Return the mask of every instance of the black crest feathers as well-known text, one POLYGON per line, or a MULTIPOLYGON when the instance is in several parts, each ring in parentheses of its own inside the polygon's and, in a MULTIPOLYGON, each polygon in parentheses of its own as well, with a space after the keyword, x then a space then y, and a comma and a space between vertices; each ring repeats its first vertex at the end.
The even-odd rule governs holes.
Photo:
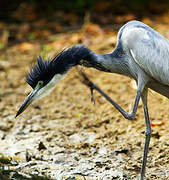
POLYGON ((45 85, 45 81, 46 79, 46 83, 47 85, 47 80, 48 80, 50 76, 52 76, 53 72, 52 74, 52 64, 49 58, 47 61, 40 56, 37 59, 37 64, 33 66, 30 68, 30 72, 26 74, 26 82, 33 88, 35 88, 38 82, 38 81, 43 80, 43 81, 45 85))
POLYGON ((58 54, 52 59, 45 60, 45 59, 40 56, 37 59, 37 63, 33 66, 30 68, 30 72, 26 74, 26 82, 34 89, 39 81, 43 81, 44 86, 53 78, 55 74, 63 74, 67 72, 71 67, 78 64, 78 61, 88 54, 90 50, 85 47, 86 46, 80 45, 76 45, 71 48, 64 50, 58 54))

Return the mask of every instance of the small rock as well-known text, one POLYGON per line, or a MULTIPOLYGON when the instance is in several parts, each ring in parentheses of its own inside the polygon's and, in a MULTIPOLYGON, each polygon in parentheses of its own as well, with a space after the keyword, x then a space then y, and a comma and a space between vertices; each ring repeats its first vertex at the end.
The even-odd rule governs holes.
POLYGON ((43 143, 44 142, 40 142, 38 148, 39 151, 43 149, 47 149, 43 143))

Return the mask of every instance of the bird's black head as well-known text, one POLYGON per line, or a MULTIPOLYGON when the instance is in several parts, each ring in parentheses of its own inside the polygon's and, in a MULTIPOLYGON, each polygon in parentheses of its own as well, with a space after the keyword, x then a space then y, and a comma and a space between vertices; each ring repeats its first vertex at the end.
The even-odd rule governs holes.
POLYGON ((41 97, 43 97, 51 92, 59 81, 64 78, 68 71, 71 67, 77 65, 81 59, 89 59, 90 50, 84 46, 82 45, 77 45, 70 48, 61 52, 52 59, 50 59, 46 60, 39 56, 35 65, 31 67, 29 73, 26 74, 26 81, 33 89, 33 90, 27 98, 19 110, 16 116, 17 116, 23 112, 26 108, 33 100, 38 99, 41 97))
POLYGON ((62 61, 64 57, 64 52, 62 52, 60 53, 52 59, 45 60, 45 59, 40 56, 37 59, 37 64, 31 67, 29 73, 26 74, 26 82, 34 89, 40 80, 41 81, 43 82, 43 86, 46 86, 56 74, 62 74, 66 73, 67 68, 62 66, 59 66, 59 61, 62 61))
POLYGON ((30 68, 30 72, 26 74, 26 82, 34 89, 39 81, 43 81, 43 85, 46 85, 51 79, 54 75, 52 66, 52 61, 48 59, 47 61, 40 56, 37 59, 37 64, 30 68))
POLYGON ((90 51, 89 49, 82 45, 76 45, 71 48, 64 50, 58 54, 52 59, 44 60, 40 55, 37 59, 37 64, 30 68, 30 72, 26 74, 26 82, 34 89, 39 81, 43 81, 43 86, 47 85, 53 77, 57 74, 64 75, 72 66, 77 65, 81 58, 82 59, 87 58, 87 57, 90 51))

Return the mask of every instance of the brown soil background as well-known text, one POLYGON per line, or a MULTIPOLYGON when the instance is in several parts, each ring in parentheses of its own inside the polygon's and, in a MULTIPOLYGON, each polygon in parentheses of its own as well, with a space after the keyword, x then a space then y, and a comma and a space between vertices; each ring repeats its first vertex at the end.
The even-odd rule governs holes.
MULTIPOLYGON (((145 135, 144 136, 145 125, 141 102, 139 105, 136 120, 130 121, 125 119, 102 97, 95 91, 96 104, 94 106, 90 100, 90 91, 85 85, 80 82, 76 68, 73 68, 62 82, 58 84, 55 90, 48 96, 30 106, 19 118, 14 119, 16 112, 31 89, 25 82, 25 74, 31 64, 35 62, 36 58, 40 53, 46 57, 54 55, 64 47, 69 47, 79 42, 79 39, 92 50, 98 53, 104 53, 112 51, 116 42, 117 31, 110 29, 101 29, 99 26, 90 24, 88 27, 76 32, 70 32, 62 34, 51 35, 49 39, 55 39, 45 43, 46 49, 42 49, 42 43, 35 41, 17 44, 1 51, 0 56, 0 115, 1 119, 0 124, 0 147, 2 178, 23 176, 23 179, 30 178, 35 175, 41 176, 41 178, 68 179, 137 179, 140 173, 145 135)), ((158 94, 151 91, 148 98, 148 104, 151 121, 164 121, 165 125, 152 127, 152 135, 147 165, 147 179, 169 180, 169 123, 168 119, 169 115, 169 104, 168 99, 158 94)), ((127 111, 131 111, 137 91, 133 88, 131 79, 119 75, 100 72, 96 70, 83 68, 90 78, 95 83, 127 111)), ((148 21, 151 26, 168 38, 169 38, 168 24, 155 24, 154 22, 148 21)))

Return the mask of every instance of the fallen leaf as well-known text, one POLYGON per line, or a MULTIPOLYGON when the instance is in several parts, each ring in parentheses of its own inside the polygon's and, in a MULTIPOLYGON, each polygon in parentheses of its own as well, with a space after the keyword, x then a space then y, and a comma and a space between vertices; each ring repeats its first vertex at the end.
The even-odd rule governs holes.
POLYGON ((156 126, 166 125, 164 124, 167 122, 163 121, 153 121, 152 123, 151 121, 151 126, 155 127, 156 126))

